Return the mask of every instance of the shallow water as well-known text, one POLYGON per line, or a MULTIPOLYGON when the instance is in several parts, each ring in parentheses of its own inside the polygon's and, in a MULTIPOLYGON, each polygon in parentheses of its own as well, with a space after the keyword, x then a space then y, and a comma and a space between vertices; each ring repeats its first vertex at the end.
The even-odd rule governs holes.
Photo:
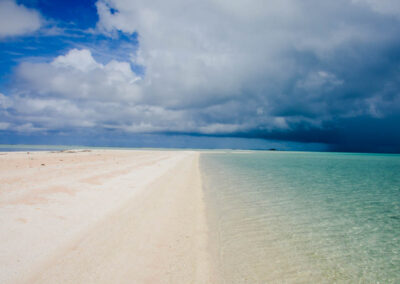
POLYGON ((217 242, 215 251, 223 278, 229 283, 400 283, 400 155, 274 152, 254 152, 256 153, 201 154, 201 163, 212 238, 217 242))

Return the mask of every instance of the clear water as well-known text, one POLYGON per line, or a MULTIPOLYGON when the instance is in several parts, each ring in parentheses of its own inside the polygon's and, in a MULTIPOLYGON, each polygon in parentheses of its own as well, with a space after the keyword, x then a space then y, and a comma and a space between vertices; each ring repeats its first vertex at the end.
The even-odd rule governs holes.
POLYGON ((222 275, 226 283, 400 283, 400 155, 320 153, 258 152, 254 153, 201 154, 201 167, 212 235, 212 240, 217 241, 214 250, 222 275))

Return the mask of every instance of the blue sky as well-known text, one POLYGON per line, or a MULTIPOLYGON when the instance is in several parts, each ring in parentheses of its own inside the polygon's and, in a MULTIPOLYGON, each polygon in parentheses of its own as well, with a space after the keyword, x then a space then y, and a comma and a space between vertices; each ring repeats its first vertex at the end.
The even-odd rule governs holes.
POLYGON ((318 1, 270 0, 233 1, 221 0, 192 1, 170 0, 137 1, 107 0, 90 1, 0 0, 0 143, 78 144, 104 146, 240 148, 279 148, 283 149, 379 152, 400 152, 400 3, 394 0, 339 0, 332 3, 318 1))
POLYGON ((122 59, 138 46, 137 34, 130 35, 118 32, 114 37, 107 36, 101 33, 94 32, 98 18, 95 1, 80 1, 76 0, 68 1, 57 1, 25 0, 23 1, 15 1, 20 5, 38 11, 42 17, 44 22, 42 28, 30 34, 26 34, 22 36, 14 36, 4 37, 1 42, 0 59, 1 61, 0 70, 2 77, 2 88, 10 77, 13 68, 23 61, 50 61, 55 56, 66 53, 73 48, 88 48, 93 52, 93 56, 98 60, 105 62, 113 59, 122 59))

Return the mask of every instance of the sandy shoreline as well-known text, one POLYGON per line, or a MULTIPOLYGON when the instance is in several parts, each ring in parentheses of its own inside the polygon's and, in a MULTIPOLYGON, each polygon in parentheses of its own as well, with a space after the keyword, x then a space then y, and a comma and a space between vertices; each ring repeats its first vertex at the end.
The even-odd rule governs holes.
POLYGON ((32 152, 4 153, 0 157, 0 267, 0 283, 214 283, 216 275, 211 266, 207 243, 207 226, 199 166, 199 153, 187 151, 141 151, 96 150, 88 152, 32 152))

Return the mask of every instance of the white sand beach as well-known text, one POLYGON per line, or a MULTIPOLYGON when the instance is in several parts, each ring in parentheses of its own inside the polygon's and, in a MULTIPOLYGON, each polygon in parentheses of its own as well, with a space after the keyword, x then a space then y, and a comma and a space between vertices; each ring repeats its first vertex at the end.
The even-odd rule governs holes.
POLYGON ((189 151, 77 150, 61 152, 9 152, 0 154, 0 283, 214 283, 216 275, 211 266, 207 243, 207 226, 198 161, 199 153, 189 151))

